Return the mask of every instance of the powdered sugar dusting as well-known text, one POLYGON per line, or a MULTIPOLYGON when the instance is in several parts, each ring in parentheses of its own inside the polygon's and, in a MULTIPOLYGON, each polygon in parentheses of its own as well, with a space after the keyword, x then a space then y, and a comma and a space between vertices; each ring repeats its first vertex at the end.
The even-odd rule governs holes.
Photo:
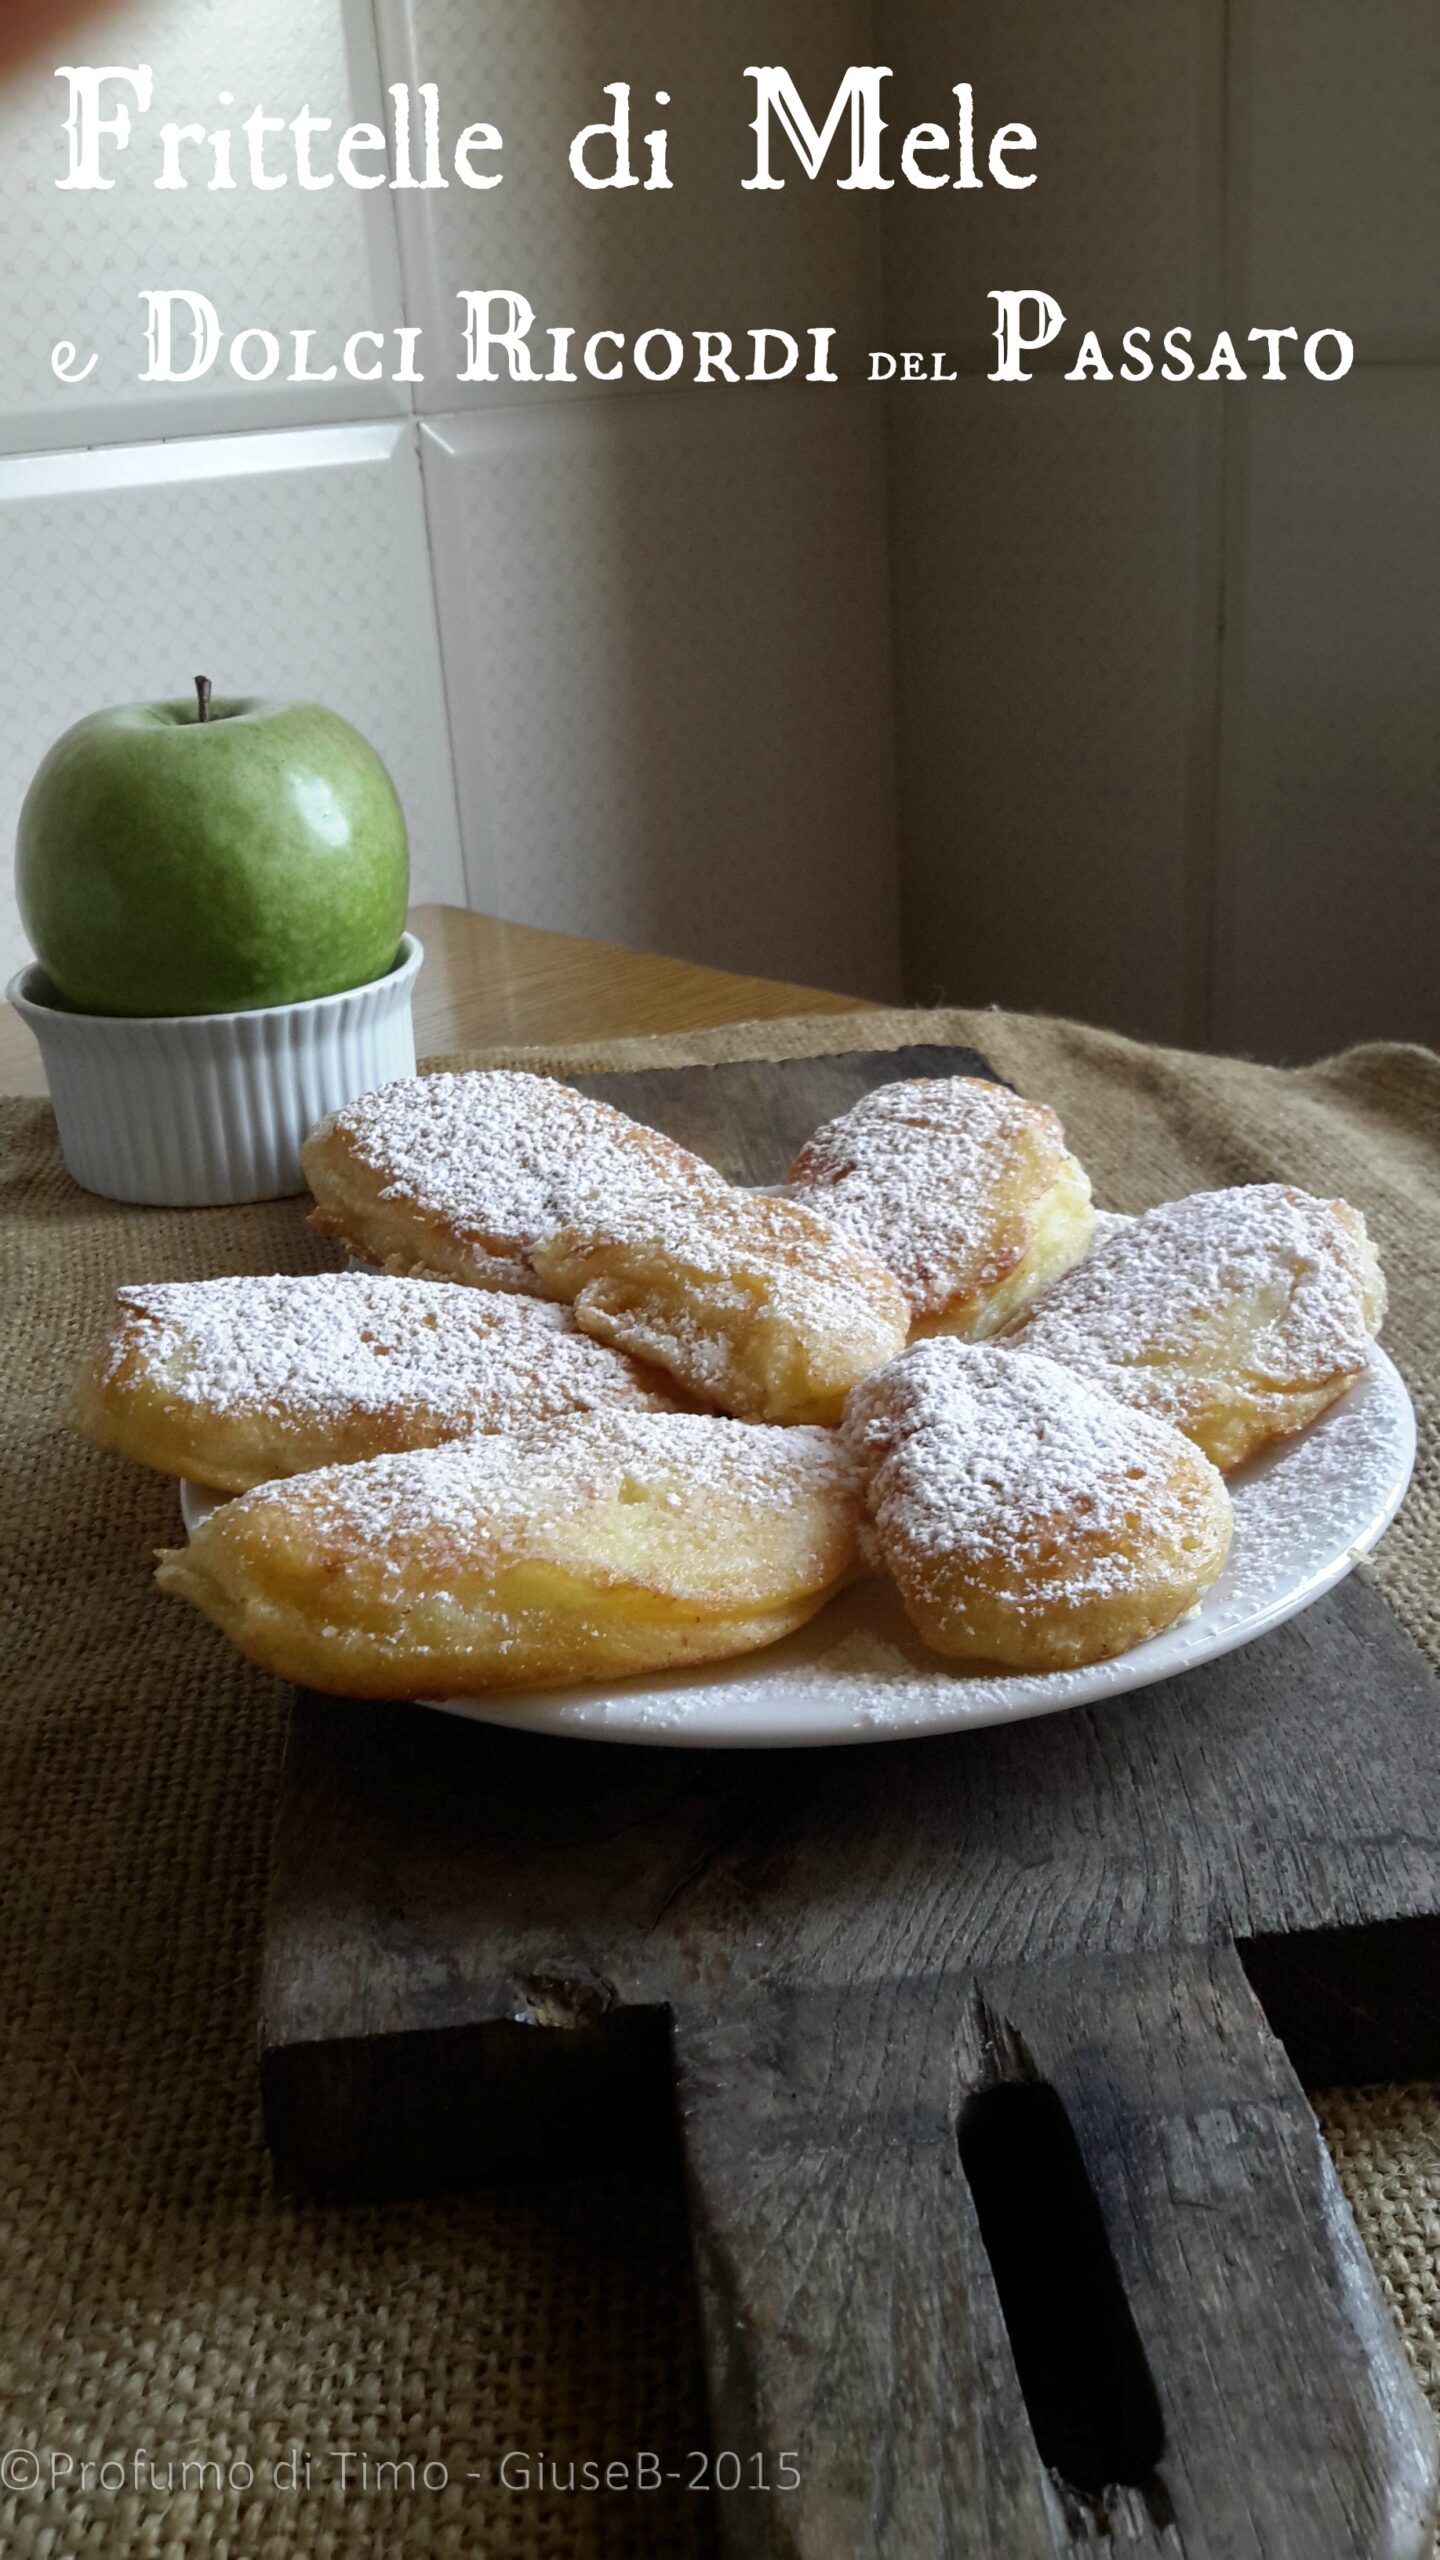
POLYGON ((907 1681, 913 1677, 914 1663, 895 1643, 888 1641, 872 1629, 851 1629, 827 1647, 817 1667, 823 1672, 848 1682, 893 1684, 896 1680, 907 1681))
POLYGON ((607 1204, 650 1199, 662 1185, 725 1189, 722 1176, 689 1151, 617 1110, 552 1079, 519 1071, 497 1070, 436 1074, 392 1083, 357 1100, 320 1125, 312 1144, 339 1130, 357 1157, 383 1178, 382 1200, 411 1202, 465 1236, 523 1260, 531 1243, 607 1204))
POLYGON ((1277 1448, 1269 1448, 1228 1480, 1243 1570, 1233 1578, 1248 1592, 1294 1571, 1297 1555, 1318 1556, 1347 1549, 1356 1557, 1373 1543, 1373 1521, 1366 1503, 1396 1470, 1398 1449, 1413 1455, 1413 1418, 1396 1413, 1405 1395, 1390 1371, 1391 1386, 1370 1375, 1305 1432, 1277 1448))
POLYGON ((1094 1212, 1089 1248, 1091 1254, 1102 1244, 1123 1233, 1134 1221, 1132 1215, 1098 1208, 1094 1212))
POLYGON ((663 1401, 651 1380, 620 1354, 576 1331, 564 1310, 535 1299, 494 1296, 449 1284, 348 1273, 240 1278, 124 1288, 118 1294, 126 1319, 113 1336, 100 1378, 106 1384, 139 1353, 145 1373, 172 1399, 212 1415, 261 1414, 281 1422, 326 1425, 360 1414, 410 1413, 433 1418, 458 1433, 620 1404, 646 1407, 663 1401))
POLYGON ((624 1498, 632 1482, 650 1502, 703 1515, 706 1505, 722 1499, 754 1515, 787 1513, 800 1497, 818 1492, 849 1501, 855 1490, 854 1462, 835 1434, 816 1428, 772 1428, 703 1415, 609 1412, 319 1471, 239 1498, 241 1506, 279 1498, 303 1506, 313 1533, 362 1540, 368 1553, 407 1556, 422 1538, 430 1560, 448 1544, 466 1562, 516 1534, 530 1550, 549 1527, 562 1526, 587 1507, 624 1498))
POLYGON ((1152 1210, 1096 1244, 1088 1258, 1056 1282, 1006 1339, 1015 1347, 1045 1355, 1127 1397, 1142 1389, 1148 1409, 1182 1418, 1208 1343, 1224 1355, 1226 1318, 1248 1309, 1251 1326, 1243 1349, 1247 1386, 1300 1388, 1355 1374, 1366 1364, 1372 1335, 1366 1307, 1378 1324, 1384 1288, 1371 1247, 1340 1206, 1276 1183, 1199 1193, 1152 1210))
MULTIPOLYGON (((1328 1588, 1379 1535, 1402 1494, 1413 1456, 1415 1424, 1403 1386, 1382 1353, 1355 1389, 1298 1438, 1266 1452, 1230 1481, 1236 1532, 1225 1570, 1190 1617, 1120 1657, 1078 1670, 1030 1674, 979 1669, 931 1655, 905 1620, 893 1585, 876 1579, 842 1592, 806 1628, 758 1657, 687 1673, 618 1683, 603 1693, 580 1689, 464 1710, 504 1723, 607 1740, 727 1747, 852 1743, 979 1728, 1114 1698, 1197 1665, 1276 1624, 1328 1588)), ((1153 1711, 1163 1712, 1168 1693, 1157 1690, 1153 1711)))
MULTIPOLYGON (((1189 1618, 1118 1658, 1080 1670, 1030 1674, 979 1669, 932 1655, 904 1618, 893 1584, 879 1579, 852 1585, 802 1630, 759 1655, 688 1671, 467 1704, 452 1701, 446 1711, 537 1731, 667 1747, 738 1747, 852 1744, 991 1726, 1121 1697, 1248 1641, 1317 1597, 1375 1543, 1401 1497, 1414 1456, 1414 1420, 1404 1387, 1382 1351, 1355 1388, 1304 1433, 1265 1452, 1230 1479, 1236 1533, 1224 1571, 1189 1618)), ((186 1519, 193 1531, 210 1506, 185 1488, 186 1519)), ((1152 1712, 1164 1713, 1168 1692, 1158 1690, 1152 1712)))
POLYGON ((899 1361, 855 1389, 847 1405, 844 1434, 871 1465, 870 1502, 882 1550, 921 1575, 960 1554, 981 1569, 998 1568, 1017 1613, 1127 1593, 1144 1580, 1156 1540, 1182 1549, 1211 1513, 1220 1481, 1170 1427, 1116 1404, 1048 1360, 941 1338, 914 1345, 899 1361))
POLYGON ((791 1168, 791 1190, 870 1248, 901 1280, 916 1314, 934 1313, 962 1286, 967 1292, 994 1286, 1023 1254, 1028 1239, 1022 1223, 997 1211, 1007 1186, 1018 1179, 1026 1149, 1042 1148, 1058 1172, 1064 1144, 1055 1113, 993 1083, 973 1078, 913 1079, 878 1088, 815 1133, 791 1168))
MULTIPOLYGON (((727 1188, 651 1193, 636 1201, 610 1202, 591 1224, 563 1233, 539 1260, 543 1272, 553 1269, 568 1291, 587 1254, 619 1245, 643 1277, 647 1268, 657 1286, 655 1353, 680 1369, 697 1392, 722 1392, 736 1349, 756 1324, 784 1328, 804 1341, 847 1346, 859 1368, 891 1358, 907 1324, 903 1300, 892 1273, 805 1205, 727 1188)), ((643 1309, 630 1311, 637 1341, 644 1331, 643 1309)))

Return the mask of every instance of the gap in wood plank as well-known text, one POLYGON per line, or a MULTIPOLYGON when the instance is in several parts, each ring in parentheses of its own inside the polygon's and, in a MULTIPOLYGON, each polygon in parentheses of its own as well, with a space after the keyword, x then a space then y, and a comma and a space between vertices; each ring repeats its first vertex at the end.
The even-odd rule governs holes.
POLYGON ((382 2199, 465 2190, 497 2180, 545 2179, 622 2169, 674 2177, 678 2158, 669 2009, 658 2004, 604 2005, 589 1982, 530 1976, 510 1985, 510 2013, 466 2025, 274 2047, 261 2054, 261 2095, 267 2142, 295 2190, 323 2197, 382 2199))
POLYGON ((1166 2442, 1160 2402, 1074 2132, 1057 2091, 1042 2079, 1018 2078, 998 2082, 968 2098, 958 2123, 958 2146, 1004 2317, 1019 2382, 1040 2456, 1066 2488, 1088 2501, 1126 2487, 1142 2490, 1157 2522, 1167 2501, 1156 2471, 1166 2442))
POLYGON ((1270 2026, 1306 2091, 1368 2082, 1440 2078, 1440 1915, 1426 1915, 1342 1927, 1259 1935, 1238 1942, 1239 1958, 1270 2026))

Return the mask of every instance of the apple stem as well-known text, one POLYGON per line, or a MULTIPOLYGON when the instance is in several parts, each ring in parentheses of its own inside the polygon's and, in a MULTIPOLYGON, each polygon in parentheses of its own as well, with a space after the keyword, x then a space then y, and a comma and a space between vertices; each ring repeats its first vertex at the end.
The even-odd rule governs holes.
POLYGON ((203 724, 209 721, 212 690, 211 680, 206 676, 201 675, 194 678, 198 707, 198 721, 203 724))

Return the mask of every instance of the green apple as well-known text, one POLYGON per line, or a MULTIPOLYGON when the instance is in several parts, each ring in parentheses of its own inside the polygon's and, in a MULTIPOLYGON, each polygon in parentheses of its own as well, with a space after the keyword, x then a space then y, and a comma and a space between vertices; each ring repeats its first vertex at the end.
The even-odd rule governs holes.
POLYGON ((41 763, 22 806, 15 850, 19 912, 42 969, 63 1001, 81 1010, 132 1015, 206 1013, 257 1008, 347 990, 389 972, 403 931, 408 891, 408 845, 403 813, 386 769, 370 745, 341 717, 314 704, 211 698, 208 680, 197 679, 197 700, 117 706, 84 717, 59 738, 41 763))

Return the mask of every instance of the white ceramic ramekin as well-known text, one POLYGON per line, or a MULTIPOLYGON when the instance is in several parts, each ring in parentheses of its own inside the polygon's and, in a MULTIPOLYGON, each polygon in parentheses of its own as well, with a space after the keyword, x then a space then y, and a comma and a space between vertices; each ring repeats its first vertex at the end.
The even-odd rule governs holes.
POLYGON ((31 964, 12 979, 7 996, 39 1040, 67 1167, 79 1185, 106 1198, 151 1205, 202 1206, 284 1197, 305 1189, 299 1147, 317 1119, 377 1086, 416 1070, 410 994, 424 954, 418 939, 406 933, 391 973, 353 990, 293 1004, 229 1013, 167 1017, 98 1016, 68 1011, 37 999, 41 973, 31 964))

